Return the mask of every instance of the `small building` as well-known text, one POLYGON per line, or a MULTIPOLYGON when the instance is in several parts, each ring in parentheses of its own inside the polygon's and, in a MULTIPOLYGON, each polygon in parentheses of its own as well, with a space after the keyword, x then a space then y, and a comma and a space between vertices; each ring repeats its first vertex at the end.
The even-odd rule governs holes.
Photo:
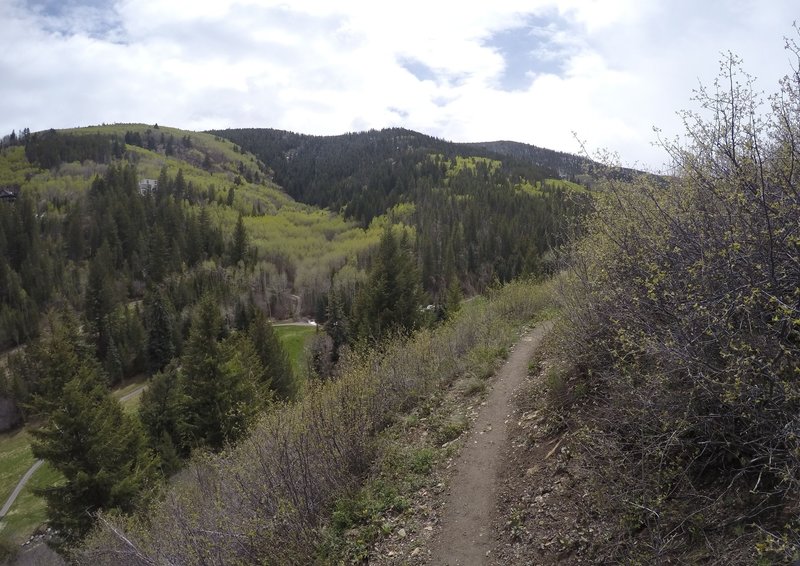
POLYGON ((0 202, 13 202, 17 199, 19 192, 19 188, 15 187, 0 187, 0 202))
POLYGON ((154 193, 158 186, 158 181, 154 179, 140 179, 138 185, 140 194, 143 196, 154 193))

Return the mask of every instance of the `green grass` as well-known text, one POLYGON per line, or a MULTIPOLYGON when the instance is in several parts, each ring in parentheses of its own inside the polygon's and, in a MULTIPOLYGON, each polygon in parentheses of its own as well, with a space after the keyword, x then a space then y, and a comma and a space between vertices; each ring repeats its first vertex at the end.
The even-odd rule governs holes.
POLYGON ((133 378, 122 386, 112 391, 112 394, 116 399, 121 400, 121 404, 125 412, 130 414, 136 412, 140 404, 141 394, 143 391, 142 386, 146 384, 148 379, 145 375, 140 375, 133 378), (136 391, 138 389, 142 390, 123 401, 122 397, 136 391))
POLYGON ((23 429, 16 432, 0 435, 0 461, 2 465, 0 469, 0 506, 4 503, 13 490, 19 480, 35 461, 30 445, 30 436, 27 431, 23 429))
MULTIPOLYGON (((34 494, 34 489, 50 486, 59 481, 60 474, 46 464, 37 470, 23 489, 8 513, 0 522, 0 537, 15 544, 21 544, 41 525, 46 521, 45 501, 34 494)), ((22 477, 35 461, 30 445, 30 434, 23 429, 16 432, 0 436, 0 461, 4 462, 0 470, 0 505, 4 503, 22 477)))
POLYGON ((112 394, 116 399, 120 399, 126 395, 134 391, 147 382, 147 376, 139 375, 126 382, 118 388, 113 390, 112 394))
POLYGON ((305 374, 306 370, 306 353, 305 348, 310 339, 317 331, 316 327, 311 326, 289 325, 276 325, 274 328, 283 346, 286 350, 291 362, 293 371, 296 376, 301 376, 305 374))
POLYGON ((46 464, 36 471, 21 493, 7 515, 0 523, 0 537, 21 545, 35 532, 37 528, 45 523, 47 518, 45 500, 34 494, 34 490, 55 485, 61 480, 61 474, 46 464))
MULTIPOLYGON (((35 489, 53 486, 62 478, 58 472, 46 464, 37 470, 23 489, 8 513, 0 522, 0 538, 19 544, 23 543, 36 529, 46 521, 46 510, 44 500, 33 493, 35 489)), ((36 461, 31 450, 31 438, 26 428, 12 433, 0 435, 0 503, 2 505, 25 473, 36 461)), ((111 392, 113 396, 118 399, 140 387, 146 382, 146 378, 140 377, 111 392)), ((138 407, 141 395, 136 395, 122 403, 125 411, 129 413, 134 412, 138 407)))

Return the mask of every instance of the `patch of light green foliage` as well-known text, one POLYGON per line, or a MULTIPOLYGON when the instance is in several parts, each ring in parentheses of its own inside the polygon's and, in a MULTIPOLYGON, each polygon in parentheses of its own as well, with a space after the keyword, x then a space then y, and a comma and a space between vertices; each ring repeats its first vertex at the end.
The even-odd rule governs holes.
POLYGON ((468 157, 456 156, 454 160, 448 160, 448 177, 453 177, 465 169, 475 172, 479 163, 486 166, 490 173, 494 172, 502 166, 502 162, 498 160, 495 160, 483 157, 468 157))
POLYGON ((541 196, 545 188, 560 189, 568 191, 583 193, 587 192, 587 189, 581 185, 567 180, 549 178, 542 181, 537 181, 532 183, 526 179, 522 181, 515 186, 517 190, 525 192, 535 196, 541 196))
POLYGON ((22 185, 25 181, 27 176, 36 173, 37 169, 29 164, 27 158, 26 160, 24 147, 20 146, 15 146, 0 150, 0 187, 15 185, 22 185))

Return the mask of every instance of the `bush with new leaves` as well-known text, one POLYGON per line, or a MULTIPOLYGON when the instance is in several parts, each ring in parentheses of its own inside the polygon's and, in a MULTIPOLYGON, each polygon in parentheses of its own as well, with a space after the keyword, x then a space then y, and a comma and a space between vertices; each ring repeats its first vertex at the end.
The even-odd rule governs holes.
MULTIPOLYGON (((606 179, 598 195, 596 209, 586 228, 588 236, 574 245, 562 299, 569 325, 562 335, 564 352, 608 401, 584 440, 620 469, 621 475, 602 473, 619 479, 604 485, 610 504, 625 510, 624 536, 647 531, 646 559, 664 559, 701 531, 709 542, 709 533, 758 523, 767 537, 793 537, 783 514, 796 507, 800 484, 800 76, 796 64, 764 107, 735 55, 724 59, 718 81, 696 92, 700 110, 682 113, 688 137, 663 144, 674 164, 674 174, 664 181, 647 176, 631 183, 606 179)), ((786 45, 798 63, 800 48, 792 40, 786 45)), ((788 543, 781 552, 790 558, 798 546, 788 543)))

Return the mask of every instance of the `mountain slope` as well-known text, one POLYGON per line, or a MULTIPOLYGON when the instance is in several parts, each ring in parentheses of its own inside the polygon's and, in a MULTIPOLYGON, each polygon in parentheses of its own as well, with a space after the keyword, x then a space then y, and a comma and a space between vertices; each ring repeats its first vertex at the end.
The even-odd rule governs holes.
MULTIPOLYGON (((480 292, 493 280, 507 281, 522 274, 538 274, 547 269, 542 260, 548 249, 561 243, 567 221, 581 212, 587 204, 582 188, 563 181, 555 168, 468 144, 456 144, 400 128, 324 137, 303 135, 271 129, 249 129, 214 131, 256 155, 274 174, 274 180, 283 186, 290 195, 303 202, 336 210, 366 226, 375 216, 391 212, 415 226, 417 251, 423 272, 423 284, 436 301, 455 280, 470 292, 480 292)), ((555 152, 539 151, 552 162, 565 166, 570 163, 555 152)))

